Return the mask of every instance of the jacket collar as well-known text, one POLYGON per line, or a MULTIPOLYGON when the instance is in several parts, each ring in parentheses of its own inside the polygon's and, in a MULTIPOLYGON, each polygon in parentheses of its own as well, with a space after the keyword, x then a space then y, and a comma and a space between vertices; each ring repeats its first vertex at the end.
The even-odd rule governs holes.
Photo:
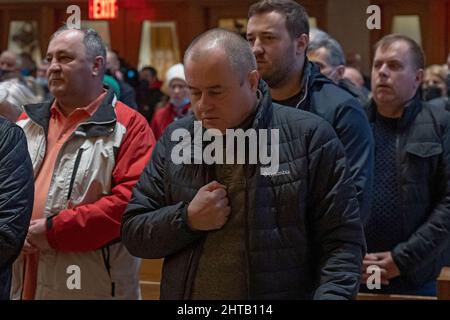
MULTIPOLYGON (((422 104, 421 95, 418 89, 415 95, 409 102, 407 102, 404 108, 404 111, 398 123, 398 129, 402 130, 408 127, 413 122, 417 115, 422 109, 422 104)), ((375 102, 372 97, 369 103, 368 108, 368 114, 369 122, 374 123, 377 111, 377 106, 375 102)))
POLYGON ((260 128, 267 128, 271 120, 273 113, 272 98, 270 94, 270 90, 268 85, 262 80, 260 80, 258 88, 259 92, 259 100, 255 117, 253 123, 251 127, 255 129, 260 128))
POLYGON ((308 100, 311 95, 310 91, 312 91, 316 87, 325 83, 333 83, 332 81, 320 73, 320 69, 317 65, 310 61, 305 56, 305 60, 302 74, 302 78, 300 79, 301 85, 301 97, 299 102, 296 107, 296 108, 304 110, 309 110, 310 104, 308 100))
MULTIPOLYGON (((82 122, 76 129, 75 134, 76 134, 88 137, 97 137, 111 134, 117 119, 114 109, 117 99, 112 89, 111 88, 97 110, 90 118, 82 122)), ((35 123, 44 128, 46 136, 48 132, 49 121, 51 114, 50 109, 53 103, 53 99, 52 101, 36 104, 25 105, 24 108, 26 115, 35 123)))

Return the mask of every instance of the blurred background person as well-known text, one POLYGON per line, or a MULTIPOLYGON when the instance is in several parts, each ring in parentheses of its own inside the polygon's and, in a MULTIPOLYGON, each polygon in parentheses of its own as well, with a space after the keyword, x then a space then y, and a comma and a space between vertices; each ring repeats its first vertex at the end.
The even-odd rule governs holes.
POLYGON ((30 104, 39 103, 42 99, 33 94, 33 92, 26 86, 20 82, 19 82, 12 79, 0 82, 0 114, 9 120, 15 122, 23 110, 23 105, 30 104))
POLYGON ((345 65, 346 63, 344 53, 340 44, 334 39, 330 37, 323 37, 322 40, 310 42, 307 53, 308 59, 318 65, 320 69, 320 72, 342 88, 346 90, 356 98, 363 107, 369 101, 369 91, 357 86, 347 79, 344 79, 345 65))
POLYGON ((362 58, 360 54, 355 52, 350 52, 346 54, 346 65, 350 67, 352 67, 356 69, 360 72, 363 77, 364 81, 364 85, 370 92, 371 88, 371 77, 363 72, 362 69, 362 58))
POLYGON ((354 67, 346 66, 344 71, 343 78, 348 80, 352 82, 355 85, 360 88, 365 88, 364 83, 364 79, 360 71, 354 67))
POLYGON ((49 90, 48 81, 46 75, 49 64, 47 60, 43 59, 37 67, 36 72, 36 76, 35 80, 37 84, 41 87, 44 93, 44 96, 42 101, 49 101, 53 99, 53 96, 49 90))
POLYGON ((167 96, 161 91, 162 81, 159 80, 157 71, 154 67, 150 66, 146 66, 141 69, 139 75, 139 85, 137 89, 136 95, 136 99, 138 104, 138 110, 147 120, 150 123, 157 106, 163 100, 167 99, 167 96))
POLYGON ((431 65, 426 68, 424 74, 424 79, 422 84, 423 96, 423 100, 427 101, 442 97, 447 97, 447 73, 444 67, 440 65, 434 64, 436 65, 431 65))
POLYGON ((31 75, 29 69, 33 69, 34 62, 29 59, 25 59, 23 55, 20 57, 15 53, 11 51, 5 50, 0 55, 0 81, 12 81, 20 84, 27 87, 36 98, 41 102, 44 96, 44 92, 42 88, 36 83, 35 78, 31 75), (21 74, 22 66, 22 61, 25 63, 24 68, 24 72, 26 75, 21 74))
POLYGON ((446 66, 436 65, 431 65, 425 69, 424 74, 424 79, 422 85, 422 98, 429 103, 434 106, 440 107, 450 111, 450 101, 448 95, 447 75, 446 66))
MULTIPOLYGON (((122 74, 120 70, 121 65, 118 57, 116 53, 110 50, 107 51, 106 71, 106 75, 112 77, 119 86, 119 90, 115 90, 116 95, 118 92, 119 94, 117 99, 132 108, 137 109, 136 96, 134 88, 129 84, 122 79, 123 78, 122 74)), ((105 82, 114 88, 113 89, 117 86, 113 84, 113 80, 109 79, 105 82)))
POLYGON ((185 116, 190 108, 190 93, 186 81, 183 63, 178 63, 169 68, 166 74, 166 78, 169 96, 169 101, 165 107, 156 111, 153 117, 150 125, 157 140, 160 137, 169 124, 185 116))
POLYGON ((310 44, 314 42, 320 42, 330 37, 330 35, 324 31, 320 29, 315 27, 311 27, 309 33, 309 40, 310 44))

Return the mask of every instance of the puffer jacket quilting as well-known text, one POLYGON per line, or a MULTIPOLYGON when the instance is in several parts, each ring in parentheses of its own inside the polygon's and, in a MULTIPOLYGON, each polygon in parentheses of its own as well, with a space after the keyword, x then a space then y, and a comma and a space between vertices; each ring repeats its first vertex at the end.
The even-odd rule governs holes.
MULTIPOLYGON (((249 299, 349 299, 357 295, 362 259, 365 252, 365 244, 354 185, 348 171, 342 146, 331 127, 323 120, 312 114, 273 104, 267 86, 262 82, 260 87, 263 97, 253 124, 253 128, 280 128, 280 166, 277 174, 270 176, 260 175, 260 165, 245 165, 245 178, 247 182, 247 242, 249 265, 249 299)), ((171 150, 178 143, 169 139, 176 128, 187 128, 193 134, 194 115, 189 115, 170 126, 155 147, 154 152, 135 189, 122 221, 122 239, 132 254, 144 258, 158 258, 165 257, 161 290, 161 299, 188 299, 203 242, 208 233, 190 230, 186 223, 187 206, 199 188, 213 180, 213 166, 202 164, 174 164, 170 158, 171 150)))

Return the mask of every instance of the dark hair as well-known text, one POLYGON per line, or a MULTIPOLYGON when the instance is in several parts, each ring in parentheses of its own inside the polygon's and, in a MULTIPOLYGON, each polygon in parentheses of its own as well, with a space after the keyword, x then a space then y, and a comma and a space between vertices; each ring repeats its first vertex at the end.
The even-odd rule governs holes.
POLYGON ((398 34, 392 34, 385 36, 376 43, 374 47, 374 52, 379 48, 385 49, 389 47, 396 42, 402 41, 407 43, 410 49, 410 53, 414 66, 418 69, 423 69, 425 65, 425 57, 424 53, 422 49, 417 42, 410 38, 406 36, 398 34))
POLYGON ((207 50, 211 47, 211 43, 217 43, 220 48, 224 50, 228 58, 231 68, 240 75, 242 80, 246 73, 257 69, 256 60, 249 43, 240 35, 234 32, 225 29, 215 28, 204 33, 195 38, 186 50, 184 57, 184 64, 186 65, 187 60, 191 58, 199 59, 201 50, 207 50))
POLYGON ((150 66, 145 66, 140 70, 143 71, 149 71, 149 72, 153 77, 157 77, 157 71, 154 67, 150 66))
POLYGON ((290 0, 262 0, 252 5, 249 9, 248 14, 248 18, 250 18, 254 15, 268 13, 274 11, 286 17, 286 27, 292 39, 293 38, 297 38, 301 35, 304 34, 308 35, 310 30, 309 24, 308 15, 306 11, 303 6, 294 1, 290 0))

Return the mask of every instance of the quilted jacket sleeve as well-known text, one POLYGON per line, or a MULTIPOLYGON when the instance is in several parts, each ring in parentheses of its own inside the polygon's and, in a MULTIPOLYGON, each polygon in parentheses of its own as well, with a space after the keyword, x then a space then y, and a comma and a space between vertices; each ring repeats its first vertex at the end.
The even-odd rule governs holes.
POLYGON ((0 119, 0 269, 13 262, 21 250, 25 237, 27 233, 33 207, 34 187, 33 171, 31 161, 28 152, 26 139, 22 130, 17 126, 0 119))
POLYGON ((358 291, 363 258, 365 254, 365 241, 354 184, 347 166, 342 144, 328 124, 323 122, 311 135, 309 146, 309 167, 311 199, 310 205, 310 216, 312 237, 317 253, 319 267, 317 272, 318 282, 313 299, 354 299, 358 291))
POLYGON ((168 160, 166 154, 166 145, 167 135, 165 134, 157 143, 151 159, 140 178, 139 182, 134 189, 130 203, 129 203, 122 220, 122 241, 131 253, 136 256, 144 258, 161 258, 174 253, 188 245, 199 238, 204 233, 200 231, 191 231, 186 223, 187 207, 188 204, 181 202, 174 204, 169 204, 165 196, 165 189, 164 185, 165 173, 165 164, 168 160))
POLYGON ((436 200, 433 204, 430 214, 425 222, 410 236, 408 240, 400 243, 392 249, 392 256, 400 271, 404 275, 412 274, 425 267, 434 260, 438 264, 436 268, 441 269, 443 262, 438 259, 449 248, 450 238, 450 115, 445 111, 439 115, 440 120, 443 125, 442 132, 442 151, 440 158, 436 176, 437 177, 434 181, 437 191, 436 200))

